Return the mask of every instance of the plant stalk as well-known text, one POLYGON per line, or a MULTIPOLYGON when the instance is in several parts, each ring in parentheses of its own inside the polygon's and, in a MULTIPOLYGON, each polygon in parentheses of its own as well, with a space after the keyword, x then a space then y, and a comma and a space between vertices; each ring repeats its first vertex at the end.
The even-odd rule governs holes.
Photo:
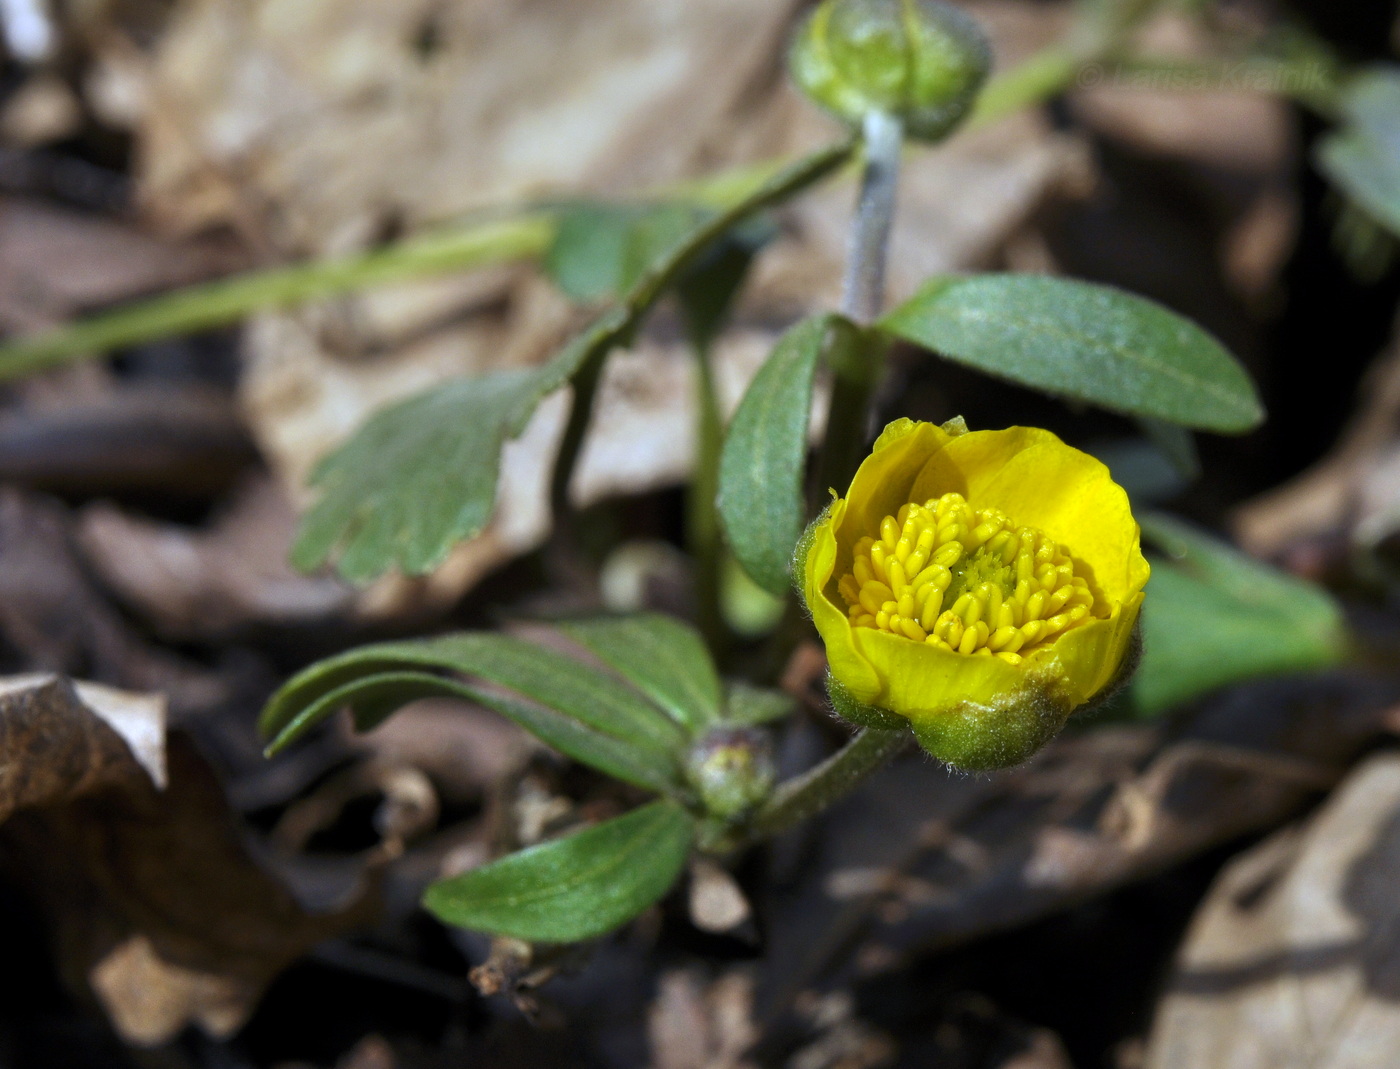
POLYGON ((908 731, 865 728, 857 732, 843 748, 823 762, 802 775, 783 783, 749 821, 748 832, 752 839, 766 838, 780 833, 810 818, 844 796, 908 744, 912 737, 908 731))
POLYGON ((688 486, 686 508, 687 539, 695 562, 695 588, 697 622, 715 657, 722 657, 728 640, 720 605, 723 546, 716 503, 719 487, 719 460, 724 434, 723 420, 720 412, 709 345, 697 345, 695 349, 696 367, 696 454, 694 475, 688 486))
MULTIPOLYGON (((865 157, 858 200, 852 224, 840 312, 860 327, 869 326, 882 312, 889 240, 896 203, 902 140, 902 124, 897 117, 874 111, 867 116, 864 126, 865 157)), ((834 373, 830 408, 825 432, 816 467, 817 477, 812 487, 812 511, 821 508, 828 488, 844 488, 868 445, 871 399, 879 379, 883 358, 883 343, 871 332, 844 352, 832 352, 830 362, 834 373)))
POLYGON ((865 157, 857 208, 851 231, 840 312, 859 325, 867 326, 877 318, 882 308, 889 238, 895 208, 902 139, 902 123, 896 116, 873 110, 866 116, 863 129, 865 157))

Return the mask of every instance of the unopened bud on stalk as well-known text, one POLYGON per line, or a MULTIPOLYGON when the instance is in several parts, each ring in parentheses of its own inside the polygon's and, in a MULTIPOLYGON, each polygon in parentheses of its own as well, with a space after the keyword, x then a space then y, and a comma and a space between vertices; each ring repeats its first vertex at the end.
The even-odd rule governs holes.
POLYGON ((797 35, 790 54, 790 69, 799 87, 816 102, 852 125, 861 125, 869 112, 881 111, 899 118, 909 136, 924 140, 939 140, 966 115, 991 65, 989 44, 974 19, 941 0, 826 0, 815 9, 797 35))
POLYGON ((706 809, 710 814, 723 820, 730 820, 750 810, 767 797, 772 788, 776 774, 767 737, 761 731, 745 728, 721 728, 710 732, 691 751, 687 765, 688 777, 700 795, 706 809))

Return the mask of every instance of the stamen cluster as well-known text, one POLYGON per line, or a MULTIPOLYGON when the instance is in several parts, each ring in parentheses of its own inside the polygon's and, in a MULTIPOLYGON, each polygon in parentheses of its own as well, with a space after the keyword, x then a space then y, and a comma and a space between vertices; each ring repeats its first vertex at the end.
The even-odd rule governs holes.
POLYGON ((994 655, 1015 665, 1032 649, 1092 616, 1096 599, 1066 551, 1036 527, 1015 527, 999 509, 973 510, 960 493, 949 493, 920 505, 912 502, 881 521, 878 537, 863 536, 855 545, 852 570, 837 583, 853 626, 873 628, 968 655, 994 655))

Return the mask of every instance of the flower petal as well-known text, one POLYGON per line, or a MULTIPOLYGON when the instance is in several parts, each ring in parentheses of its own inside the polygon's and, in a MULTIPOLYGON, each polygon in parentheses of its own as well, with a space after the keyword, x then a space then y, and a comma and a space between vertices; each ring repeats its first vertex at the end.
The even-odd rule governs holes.
POLYGON ((1084 574, 1093 589, 1110 603, 1123 601, 1147 582, 1148 566, 1140 551, 1138 531, 1126 492, 1113 481, 1107 467, 1094 457, 1067 445, 1054 434, 1041 428, 1014 427, 999 431, 975 431, 951 440, 942 449, 932 452, 911 489, 913 499, 922 500, 950 491, 960 492, 977 508, 999 508, 1014 524, 1038 527, 1087 567, 1084 574))
POLYGON ((845 500, 837 500, 816 523, 804 563, 803 592, 815 625, 825 644, 830 669, 856 699, 866 704, 874 704, 880 692, 880 676, 876 669, 855 646, 853 628, 846 613, 826 595, 836 565, 838 553, 835 530, 840 525, 847 508, 845 500))
POLYGON ((990 703, 1000 695, 1021 686, 1025 678, 1025 671, 994 656, 970 656, 868 627, 854 628, 856 647, 879 674, 881 685, 878 697, 872 703, 895 711, 915 721, 937 716, 962 702, 990 703))

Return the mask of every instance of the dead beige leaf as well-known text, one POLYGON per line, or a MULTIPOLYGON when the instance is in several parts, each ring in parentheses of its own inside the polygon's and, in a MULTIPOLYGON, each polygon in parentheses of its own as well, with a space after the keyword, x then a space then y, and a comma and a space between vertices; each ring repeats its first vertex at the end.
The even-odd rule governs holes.
POLYGON ((190 1021, 198 1024, 211 1035, 220 1036, 233 1034, 245 1019, 249 1000, 258 997, 243 981, 217 973, 184 968, 164 960, 145 936, 135 935, 120 944, 94 965, 89 975, 90 985, 117 1029, 129 1041, 140 1046, 157 1046, 180 1032, 190 1021))
POLYGON ((130 786, 144 775, 151 786, 164 787, 164 700, 156 696, 132 694, 93 684, 76 684, 57 675, 40 674, 0 679, 0 823, 22 808, 64 803, 102 788, 130 786))
POLYGON ((725 868, 706 858, 697 858, 691 861, 689 893, 689 910, 692 922, 702 930, 717 933, 732 931, 751 917, 752 907, 739 884, 725 868))
POLYGON ((365 893, 337 913, 311 915, 251 858, 213 773, 183 737, 164 733, 165 700, 47 675, 0 679, 0 834, 7 879, 23 890, 49 918, 61 971, 77 990, 89 984, 121 1035, 133 1044, 162 1044, 192 1022, 218 1036, 231 1034, 246 1020, 269 981, 313 944, 368 921, 376 906, 365 893))
POLYGON ((287 559, 296 517, 280 486, 261 477, 244 485, 224 512, 206 529, 197 529, 131 516, 109 503, 92 504, 82 512, 77 538, 82 550, 106 585, 127 605, 155 624, 163 633, 183 638, 217 636, 251 623, 290 625, 328 619, 350 607, 355 595, 348 586, 330 577, 308 577, 293 571, 287 559))
POLYGON ((743 970, 731 971, 708 984, 698 971, 681 969, 661 975, 658 992, 648 1012, 647 1029, 652 1051, 652 1069, 753 1069, 754 1063, 745 1056, 760 1036, 753 1016, 753 977, 743 970))
POLYGON ((1359 766, 1317 815, 1300 827, 1283 831, 1234 861, 1219 878, 1193 922, 1153 1031, 1146 1066, 1153 1069, 1363 1069, 1400 1063, 1400 861, 1400 757, 1382 753, 1359 766))

